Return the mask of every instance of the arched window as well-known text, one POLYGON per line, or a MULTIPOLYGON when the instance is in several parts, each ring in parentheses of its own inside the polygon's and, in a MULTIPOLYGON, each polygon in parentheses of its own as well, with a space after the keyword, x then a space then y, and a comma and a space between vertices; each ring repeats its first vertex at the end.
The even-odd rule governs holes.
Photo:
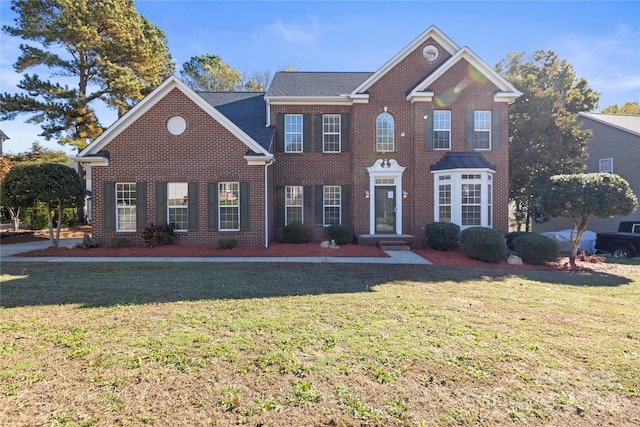
POLYGON ((385 112, 378 115, 376 121, 376 151, 381 152, 391 152, 395 151, 394 136, 394 118, 388 113, 385 112))

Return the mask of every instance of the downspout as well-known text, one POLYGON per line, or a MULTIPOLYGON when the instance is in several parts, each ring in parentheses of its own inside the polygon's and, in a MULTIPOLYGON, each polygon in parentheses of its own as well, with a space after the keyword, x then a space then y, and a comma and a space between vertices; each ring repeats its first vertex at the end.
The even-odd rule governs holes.
POLYGON ((264 185, 264 189, 265 197, 264 201, 265 207, 265 222, 264 220, 265 228, 265 244, 264 248, 265 250, 269 248, 269 205, 268 176, 268 167, 274 163, 275 159, 273 159, 265 164, 264 185))

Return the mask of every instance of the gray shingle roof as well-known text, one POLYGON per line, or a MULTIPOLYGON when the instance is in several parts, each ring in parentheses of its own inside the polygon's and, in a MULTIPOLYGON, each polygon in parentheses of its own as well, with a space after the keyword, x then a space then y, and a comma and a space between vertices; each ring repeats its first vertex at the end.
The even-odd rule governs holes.
POLYGON ((447 170, 454 169, 488 169, 496 171, 496 167, 488 162, 478 153, 448 153, 435 164, 430 167, 431 171, 447 170))
POLYGON ((640 115, 628 115, 610 114, 598 113, 582 112, 578 114, 584 117, 610 125, 636 134, 640 134, 640 115))
POLYGON ((267 97, 304 97, 327 96, 338 96, 350 93, 369 77, 374 73, 370 72, 289 72, 283 71, 276 73, 266 93, 267 97))
POLYGON ((266 103, 263 92, 198 92, 198 95, 224 115, 261 146, 269 151, 273 138, 275 127, 266 127, 266 103))

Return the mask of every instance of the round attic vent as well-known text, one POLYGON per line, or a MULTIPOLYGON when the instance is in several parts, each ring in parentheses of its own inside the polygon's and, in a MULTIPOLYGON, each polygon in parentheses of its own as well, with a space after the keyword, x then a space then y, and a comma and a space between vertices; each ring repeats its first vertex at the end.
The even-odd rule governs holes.
POLYGON ((186 127, 186 122, 184 118, 180 116, 174 116, 168 120, 167 125, 167 129, 169 133, 176 136, 180 135, 185 131, 186 127))

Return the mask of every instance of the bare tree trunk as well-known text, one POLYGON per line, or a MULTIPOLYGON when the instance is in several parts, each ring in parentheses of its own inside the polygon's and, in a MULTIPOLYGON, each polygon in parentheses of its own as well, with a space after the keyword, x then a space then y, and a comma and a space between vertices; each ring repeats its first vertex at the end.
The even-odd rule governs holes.
POLYGON ((50 203, 48 201, 46 204, 48 219, 49 233, 49 237, 51 245, 54 246, 55 244, 53 232, 53 221, 51 211, 50 203))
POLYGON ((8 208, 10 215, 13 222, 14 232, 18 232, 19 230, 20 221, 19 217, 21 208, 17 208, 17 211, 13 208, 8 208))
POLYGON ((63 212, 62 201, 58 201, 58 217, 57 224, 56 237, 55 246, 57 247, 59 246, 60 234, 62 219, 63 212))

